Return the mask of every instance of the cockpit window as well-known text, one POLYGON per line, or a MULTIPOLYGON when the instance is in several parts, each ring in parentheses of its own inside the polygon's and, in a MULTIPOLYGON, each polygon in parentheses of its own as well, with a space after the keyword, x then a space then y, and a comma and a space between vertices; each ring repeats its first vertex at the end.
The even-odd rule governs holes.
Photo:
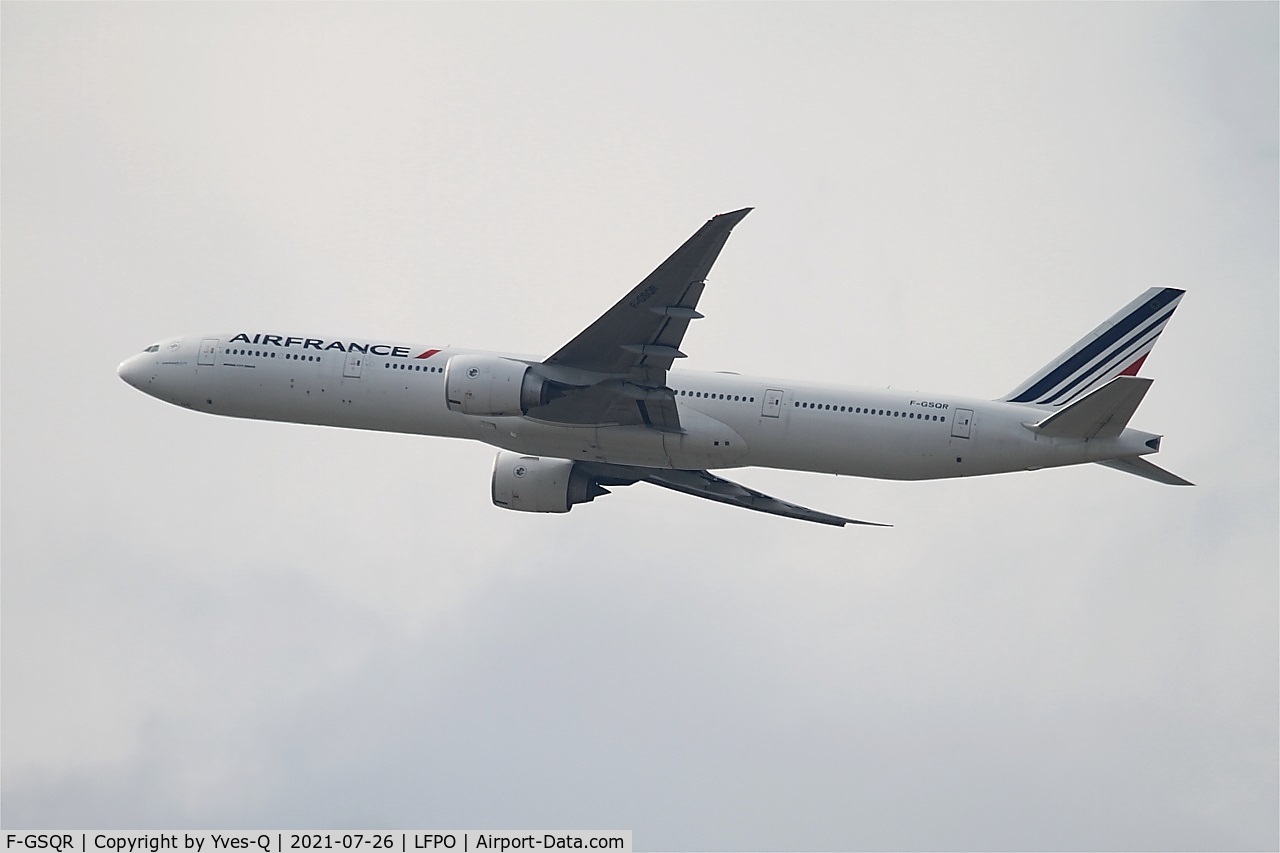
POLYGON ((149 353, 153 353, 158 352, 159 348, 159 344, 155 344, 148 347, 143 352, 149 353))

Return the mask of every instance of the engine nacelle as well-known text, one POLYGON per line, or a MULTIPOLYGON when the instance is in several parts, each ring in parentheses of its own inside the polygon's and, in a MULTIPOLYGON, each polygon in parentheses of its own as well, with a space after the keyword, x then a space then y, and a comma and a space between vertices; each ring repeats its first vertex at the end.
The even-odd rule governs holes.
POLYGON ((527 364, 510 359, 487 355, 462 354, 452 357, 447 364, 444 384, 447 404, 450 410, 470 415, 489 416, 516 416, 549 402, 550 384, 543 378, 532 372, 527 364))
POLYGON ((492 499, 494 504, 505 509, 529 512, 566 513, 573 505, 590 501, 609 492, 588 477, 574 461, 562 459, 549 459, 502 451, 495 458, 492 479, 492 499))

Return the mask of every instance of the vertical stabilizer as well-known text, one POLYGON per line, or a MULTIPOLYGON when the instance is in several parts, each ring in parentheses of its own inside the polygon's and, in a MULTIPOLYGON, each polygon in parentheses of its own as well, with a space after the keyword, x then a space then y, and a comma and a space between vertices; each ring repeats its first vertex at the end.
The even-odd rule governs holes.
POLYGON ((1118 376, 1135 376, 1186 291, 1173 288, 1150 288, 1001 400, 1041 406, 1064 406, 1102 387, 1118 376))

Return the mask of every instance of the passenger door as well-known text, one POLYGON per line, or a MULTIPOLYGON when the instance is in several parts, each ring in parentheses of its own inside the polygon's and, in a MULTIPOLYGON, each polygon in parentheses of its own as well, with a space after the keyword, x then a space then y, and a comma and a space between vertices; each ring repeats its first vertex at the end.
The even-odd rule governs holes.
POLYGON ((204 339, 201 344, 198 356, 198 366, 212 366, 216 364, 216 358, 218 350, 219 339, 204 339))
POLYGON ((362 367, 364 354, 359 352, 350 352, 347 355, 343 376, 347 378, 359 378, 362 373, 362 367))
POLYGON ((781 409, 784 391, 773 389, 767 389, 764 394, 764 398, 762 410, 762 417, 779 418, 781 409))

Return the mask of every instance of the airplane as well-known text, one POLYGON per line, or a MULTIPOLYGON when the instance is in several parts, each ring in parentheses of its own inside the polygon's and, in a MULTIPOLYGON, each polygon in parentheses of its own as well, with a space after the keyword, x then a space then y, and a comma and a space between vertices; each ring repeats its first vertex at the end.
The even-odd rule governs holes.
POLYGON ((1162 436, 1127 427, 1153 380, 1136 375, 1185 292, 1174 288, 1150 288, 1003 397, 991 400, 715 372, 674 370, 689 324, 705 316, 696 310, 710 271, 732 230, 753 208, 716 215, 598 319, 546 358, 419 344, 254 331, 211 333, 164 340, 121 362, 117 373, 127 384, 161 400, 199 412, 242 418, 470 439, 499 448, 491 474, 492 502, 501 509, 560 514, 637 481, 743 508, 822 524, 888 526, 830 514, 779 500, 711 472, 752 466, 894 480, 955 478, 1092 463, 1174 486, 1192 484, 1143 458, 1159 451, 1162 436))

